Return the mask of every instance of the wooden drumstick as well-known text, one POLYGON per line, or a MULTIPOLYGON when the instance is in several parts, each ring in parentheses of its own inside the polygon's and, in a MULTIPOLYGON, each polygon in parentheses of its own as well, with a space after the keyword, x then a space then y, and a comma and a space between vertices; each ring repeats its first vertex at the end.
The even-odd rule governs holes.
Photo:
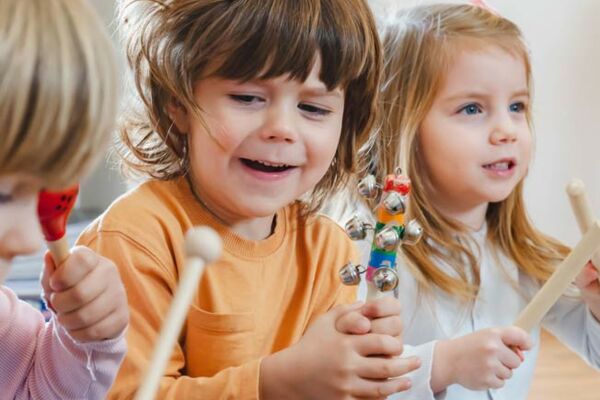
MULTIPOLYGON (((567 187, 567 191, 573 211, 575 215, 580 231, 584 234, 593 223, 595 219, 589 199, 586 193, 584 183, 580 180, 573 180, 567 187)), ((600 273, 600 251, 596 251, 592 257, 591 260, 596 269, 600 273)))
POLYGON ((69 244, 66 238, 66 227, 68 218, 71 211, 75 204, 80 187, 76 185, 61 191, 41 191, 39 195, 38 204, 38 215, 43 234, 55 263, 56 267, 62 264, 69 256, 69 244))
POLYGON ((581 240, 573 249, 569 255, 557 268, 548 280, 521 313, 515 322, 514 325, 528 332, 541 322, 543 317, 559 298, 587 263, 596 250, 600 247, 600 222, 595 220, 587 231, 583 236, 581 240))
POLYGON ((136 395, 136 400, 154 400, 157 391, 167 363, 173 350, 190 305, 199 283, 205 264, 215 261, 221 254, 222 248, 221 239, 215 231, 207 227, 190 228, 185 237, 186 260, 184 269, 179 280, 179 284, 174 296, 171 306, 162 326, 160 334, 144 379, 136 395))

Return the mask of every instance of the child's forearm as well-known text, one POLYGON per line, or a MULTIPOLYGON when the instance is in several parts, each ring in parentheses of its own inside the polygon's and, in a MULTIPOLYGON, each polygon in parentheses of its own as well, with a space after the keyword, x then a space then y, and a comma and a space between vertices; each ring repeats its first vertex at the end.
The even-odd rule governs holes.
POLYGON ((287 360, 290 349, 286 349, 270 355, 264 358, 261 362, 259 383, 260 399, 265 400, 278 399, 285 398, 291 400, 295 399, 294 392, 290 386, 290 373, 297 375, 302 372, 295 368, 290 368, 287 360))
POLYGON ((68 334, 53 318, 39 335, 35 353, 34 362, 28 377, 28 389, 32 394, 35 390, 50 393, 60 387, 60 398, 71 398, 104 399, 116 376, 125 353, 126 348, 124 334, 114 339, 104 341, 85 343, 77 343, 68 334))
POLYGON ((453 363, 448 361, 452 358, 452 348, 450 339, 436 342, 433 358, 431 373, 431 388, 434 394, 444 391, 449 386, 454 383, 453 368, 453 363))

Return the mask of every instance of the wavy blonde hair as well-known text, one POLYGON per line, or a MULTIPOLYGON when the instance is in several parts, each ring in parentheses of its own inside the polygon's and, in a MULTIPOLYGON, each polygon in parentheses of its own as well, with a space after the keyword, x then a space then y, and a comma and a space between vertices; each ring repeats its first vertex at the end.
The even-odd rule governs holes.
POLYGON ((118 93, 116 64, 111 43, 98 17, 84 0, 20 0, 0 2, 0 118, 2 126, 0 145, 0 174, 28 173, 41 178, 48 187, 58 188, 71 184, 90 168, 100 156, 114 126, 118 93))
POLYGON ((357 166, 356 149, 368 139, 376 110, 381 70, 381 50, 372 14, 363 0, 298 0, 292 1, 270 0, 194 0, 122 0, 119 6, 120 29, 135 82, 137 101, 122 122, 120 152, 126 172, 157 179, 165 180, 186 174, 185 161, 185 136, 180 134, 167 112, 167 104, 175 100, 202 118, 202 112, 195 103, 193 89, 198 80, 213 76, 234 80, 267 79, 288 74, 293 79, 304 81, 310 73, 317 53, 321 58, 320 78, 329 90, 339 87, 345 89, 345 105, 341 138, 331 167, 309 196, 310 211, 318 209, 324 200, 342 186, 357 166))
MULTIPOLYGON (((439 4, 418 7, 401 11, 384 19, 381 31, 384 50, 384 72, 381 101, 381 129, 376 150, 376 169, 380 175, 386 171, 392 171, 395 166, 401 165, 412 181, 410 213, 424 226, 424 238, 417 245, 403 247, 403 251, 421 287, 428 289, 435 287, 468 301, 475 298, 479 285, 478 263, 464 225, 443 216, 427 196, 427 178, 420 173, 425 170, 419 147, 418 135, 421 124, 429 110, 458 49, 462 46, 497 46, 521 58, 526 68, 528 87, 532 90, 531 66, 528 51, 520 30, 514 23, 483 8, 470 5, 439 4), (432 258, 441 259, 453 268, 460 278, 452 277, 439 269, 432 258), (469 283, 467 269, 471 270, 474 281, 469 283)), ((553 269, 553 265, 566 255, 568 248, 537 230, 528 218, 523 198, 523 180, 504 201, 489 204, 486 216, 489 241, 514 260, 521 271, 538 281, 546 281, 553 269)), ((528 110, 527 118, 531 127, 531 116, 528 110)))

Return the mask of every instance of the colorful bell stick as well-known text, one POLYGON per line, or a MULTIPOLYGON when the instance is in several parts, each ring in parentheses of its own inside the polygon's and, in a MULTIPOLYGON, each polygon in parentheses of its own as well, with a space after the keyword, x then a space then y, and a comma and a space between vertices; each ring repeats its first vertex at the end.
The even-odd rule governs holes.
POLYGON ((80 186, 76 185, 61 191, 52 192, 48 191, 41 191, 39 195, 38 208, 38 214, 42 230, 44 236, 55 263, 57 267, 69 257, 69 245, 65 236, 68 217, 75 203, 80 186))
POLYGON ((180 278, 178 287, 174 295, 171 306, 162 326, 160 334, 144 379, 136 395, 135 400, 153 400, 155 396, 169 358, 171 354, 197 288, 206 263, 211 263, 220 257, 222 249, 221 239, 215 231, 207 227, 191 228, 187 233, 185 241, 186 257, 185 266, 180 278))
POLYGON ((373 226, 356 215, 346 224, 346 232, 352 240, 364 240, 367 236, 367 230, 374 230, 369 261, 366 268, 361 265, 354 266, 351 262, 343 266, 338 273, 343 284, 350 285, 358 285, 361 279, 360 275, 366 272, 367 286, 367 300, 377 298, 396 288, 398 284, 398 276, 396 270, 396 259, 399 246, 416 244, 422 235, 422 228, 415 219, 405 223, 405 216, 411 185, 410 179, 397 168, 395 173, 387 175, 383 185, 378 185, 373 175, 368 175, 358 183, 358 192, 364 197, 373 199, 377 197, 381 188, 381 198, 374 212, 377 225, 373 226))

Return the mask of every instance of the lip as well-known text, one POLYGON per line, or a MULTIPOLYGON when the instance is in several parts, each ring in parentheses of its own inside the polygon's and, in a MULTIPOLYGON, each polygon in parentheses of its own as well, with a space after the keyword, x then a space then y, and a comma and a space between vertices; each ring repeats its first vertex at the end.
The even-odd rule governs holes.
POLYGON ((515 158, 506 157, 508 158, 502 158, 482 165, 482 169, 485 171, 487 175, 496 178, 510 178, 516 173, 517 169, 517 162, 515 158), (486 167, 495 164, 500 164, 503 163, 508 163, 508 169, 497 169, 486 167))
MULTIPOLYGON (((238 162, 242 168, 242 170, 255 179, 264 182, 277 182, 283 180, 288 177, 295 172, 300 167, 296 166, 288 169, 284 171, 278 172, 267 172, 259 171, 248 166, 238 157, 238 162)), ((272 162, 268 161, 263 161, 272 164, 284 164, 282 163, 272 162)))

